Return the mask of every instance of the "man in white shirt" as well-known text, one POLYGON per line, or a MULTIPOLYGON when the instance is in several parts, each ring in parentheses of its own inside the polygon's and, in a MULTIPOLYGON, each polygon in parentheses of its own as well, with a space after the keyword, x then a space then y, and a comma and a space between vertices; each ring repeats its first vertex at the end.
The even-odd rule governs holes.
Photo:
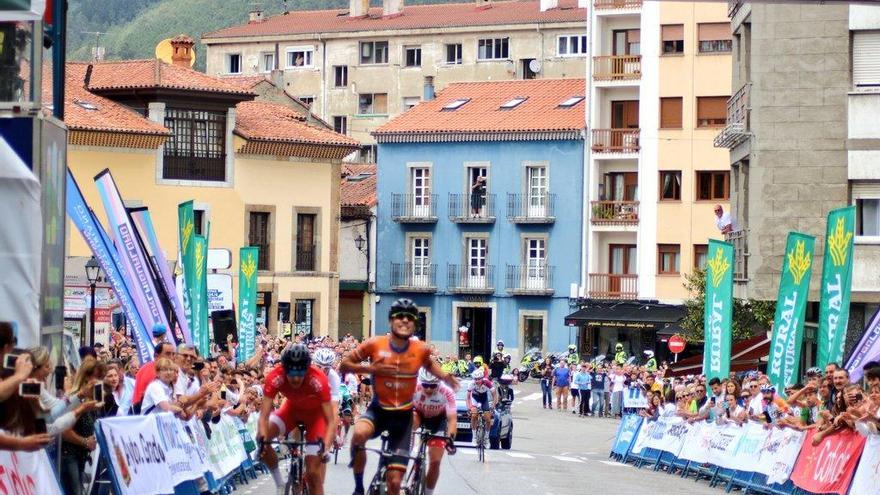
POLYGON ((716 218, 716 225, 723 235, 732 232, 734 229, 732 220, 730 214, 723 211, 722 205, 715 205, 714 211, 716 218))

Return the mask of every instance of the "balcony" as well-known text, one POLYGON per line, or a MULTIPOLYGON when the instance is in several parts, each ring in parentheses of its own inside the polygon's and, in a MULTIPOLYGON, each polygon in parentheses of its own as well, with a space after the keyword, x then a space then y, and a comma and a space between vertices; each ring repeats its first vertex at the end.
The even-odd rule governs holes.
POLYGON ((391 263, 391 289, 398 292, 412 292, 429 293, 436 292, 436 265, 424 263, 391 263))
POLYGON ((225 156, 203 157, 199 157, 188 155, 178 155, 171 153, 166 153, 163 158, 163 179, 172 180, 211 181, 217 181, 222 182, 226 180, 226 163, 225 156))
POLYGON ((508 220, 513 223, 530 224, 543 224, 555 222, 555 194, 547 193, 536 195, 508 193, 507 210, 508 220))
POLYGON ((594 153, 601 154, 637 154, 640 150, 639 139, 640 133, 640 129, 592 129, 592 141, 591 148, 594 153))
POLYGON ((553 295, 554 291, 553 286, 553 274, 555 267, 542 263, 537 264, 519 265, 507 265, 506 282, 506 289, 509 294, 514 295, 524 295, 547 296, 553 295))
POLYGON ((732 19, 736 14, 739 10, 744 2, 744 0, 728 0, 728 17, 732 19))
POLYGON ((638 275, 629 274, 589 273, 589 297, 597 299, 626 300, 637 299, 638 295, 638 275))
POLYGON ((398 194, 392 194, 392 220, 401 223, 437 223, 436 205, 438 196, 436 194, 428 195, 398 194))
POLYGON ((449 293, 464 294, 490 294, 494 293, 494 265, 479 266, 459 265, 447 265, 447 289, 449 293))
POLYGON ((727 107, 727 122, 725 126, 718 135, 714 138, 714 146, 718 148, 733 148, 750 138, 750 93, 751 83, 747 83, 728 100, 727 107))
POLYGON ((449 194, 448 205, 448 213, 450 221, 457 223, 474 223, 479 224, 494 223, 496 219, 495 212, 495 194, 488 194, 482 197, 468 194, 449 194))
POLYGON ((315 271, 317 252, 316 246, 314 244, 310 245, 296 245, 296 271, 315 271))
POLYGON ((643 0, 594 0, 594 8, 597 10, 626 9, 637 9, 642 7, 643 0))
POLYGON ((593 77, 595 81, 616 81, 637 80, 641 78, 641 55, 632 55, 616 56, 613 55, 609 56, 593 56, 593 77))
POLYGON ((591 223, 598 226, 621 226, 638 225, 639 221, 639 201, 591 201, 592 212, 591 223))
POLYGON ((734 245, 734 255, 733 276, 734 282, 748 282, 748 268, 747 264, 749 255, 748 252, 748 230, 738 230, 725 234, 725 241, 734 245))

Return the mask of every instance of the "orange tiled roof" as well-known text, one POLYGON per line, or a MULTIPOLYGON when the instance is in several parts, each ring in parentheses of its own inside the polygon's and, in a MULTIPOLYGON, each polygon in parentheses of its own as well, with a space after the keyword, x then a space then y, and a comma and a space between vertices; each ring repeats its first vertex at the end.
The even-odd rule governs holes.
POLYGON ((488 8, 480 8, 472 1, 466 3, 405 6, 401 15, 382 17, 382 8, 370 8, 368 16, 361 18, 348 17, 348 9, 305 11, 293 11, 286 15, 273 16, 260 23, 252 23, 235 26, 203 34, 202 39, 257 36, 381 30, 399 30, 518 24, 586 21, 586 9, 577 8, 577 0, 559 0, 559 8, 540 13, 538 0, 497 2, 488 8))
POLYGON ((260 74, 260 75, 222 76, 223 81, 229 82, 250 91, 254 89, 259 83, 266 82, 272 83, 270 79, 264 75, 260 74))
POLYGON ((376 188, 377 188, 376 164, 349 164, 347 163, 342 166, 343 176, 340 189, 340 202, 342 206, 364 206, 371 207, 377 204, 376 188), (352 181, 350 178, 370 174, 361 180, 352 181))
POLYGON ((534 79, 491 82, 452 83, 437 94, 434 100, 419 104, 375 130, 374 135, 413 134, 481 133, 515 133, 577 131, 585 128, 584 100, 568 108, 559 107, 560 103, 573 96, 585 96, 585 79, 534 79), (501 105, 517 97, 527 97, 525 101, 512 109, 500 109, 501 105), (471 100, 455 110, 443 110, 444 106, 456 100, 466 98, 471 100))
POLYGON ((280 104, 258 101, 246 101, 238 104, 236 108, 236 127, 235 132, 246 139, 279 142, 313 144, 357 148, 361 145, 355 140, 327 129, 307 123, 303 116, 295 111, 280 104))
POLYGON ((167 63, 157 59, 140 60, 111 61, 93 63, 93 71, 88 90, 93 91, 129 89, 147 89, 152 88, 173 89, 252 96, 254 93, 240 85, 187 68, 167 63))

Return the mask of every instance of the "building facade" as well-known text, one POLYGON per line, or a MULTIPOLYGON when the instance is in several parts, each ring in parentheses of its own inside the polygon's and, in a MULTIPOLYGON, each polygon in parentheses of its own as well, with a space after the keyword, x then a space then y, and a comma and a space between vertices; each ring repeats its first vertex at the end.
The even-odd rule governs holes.
POLYGON ((340 310, 339 335, 350 334, 359 340, 373 334, 374 318, 372 313, 374 305, 376 262, 376 218, 377 198, 376 194, 377 180, 375 164, 355 164, 345 163, 343 167, 341 187, 341 214, 339 227, 340 263, 340 282, 339 286, 340 310))
MULTIPOLYGON (((188 65, 151 60, 68 64, 67 122, 70 129, 68 160, 71 170, 102 222, 105 218, 92 177, 109 167, 127 205, 149 207, 158 239, 169 260, 178 259, 178 203, 194 200, 196 234, 206 234, 210 227, 209 248, 230 251, 231 266, 221 267, 208 276, 227 276, 230 301, 237 301, 238 250, 245 245, 260 246, 258 281, 258 320, 273 332, 283 329, 336 337, 338 316, 338 281, 339 180, 342 158, 358 147, 356 142, 308 119, 290 106, 259 100, 249 86, 221 80, 191 70, 188 65)), ((69 256, 89 256, 89 249, 73 227, 68 226, 67 252, 69 256)))
POLYGON ((385 0, 381 8, 366 8, 365 0, 352 0, 349 10, 304 11, 264 19, 259 11, 252 13, 251 22, 204 35, 202 40, 207 48, 207 73, 221 76, 281 71, 287 93, 313 105, 312 109, 339 132, 351 136, 365 145, 365 160, 375 160, 375 141, 370 132, 421 101, 423 77, 433 76, 438 90, 453 82, 549 78, 584 77, 587 44, 585 30, 586 0, 546 0, 512 1, 474 0, 457 4, 406 6, 403 0, 385 0))
POLYGON ((468 352, 489 358, 497 340, 502 340, 516 361, 529 349, 560 351, 573 341, 563 319, 569 311, 570 284, 577 285, 581 267, 584 104, 585 80, 541 80, 450 84, 434 98, 430 82, 425 89, 426 101, 375 131, 380 148, 378 170, 378 235, 376 333, 387 333, 386 315, 393 300, 402 297, 412 298, 423 311, 418 333, 444 354, 462 355, 468 352))
POLYGON ((733 85, 735 91, 728 104, 728 125, 715 140, 717 146, 729 149, 732 178, 732 201, 738 229, 730 236, 736 247, 735 296, 767 300, 775 299, 787 232, 797 230, 817 237, 806 326, 805 365, 813 363, 820 280, 827 213, 832 209, 854 204, 857 212, 853 278, 847 350, 858 340, 880 300, 880 254, 878 222, 880 199, 880 128, 876 117, 880 109, 880 11, 877 6, 852 4, 792 5, 731 2, 729 13, 732 21, 734 58, 733 85))

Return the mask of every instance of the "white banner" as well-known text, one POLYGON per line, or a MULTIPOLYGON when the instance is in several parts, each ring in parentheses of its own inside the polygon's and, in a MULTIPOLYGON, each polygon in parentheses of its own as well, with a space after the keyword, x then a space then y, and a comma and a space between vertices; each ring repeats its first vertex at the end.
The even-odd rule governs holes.
POLYGON ((210 423, 211 435, 207 442, 209 459, 212 473, 218 479, 228 474, 233 470, 239 467, 247 458, 238 428, 231 418, 224 414, 218 424, 210 423))
POLYGON ((691 425, 687 423, 684 419, 678 416, 662 416, 655 422, 655 426, 645 446, 651 448, 658 449, 672 454, 677 456, 681 450, 685 439, 691 429, 691 425))
POLYGON ((788 428, 772 428, 768 437, 761 449, 756 466, 756 472, 766 475, 769 483, 784 484, 789 478, 799 455, 806 433, 788 428))
POLYGON ((631 454, 640 454, 645 447, 651 436, 656 426, 656 422, 649 422, 645 420, 642 425, 634 442, 630 451, 631 454))
POLYGON ((714 424, 702 422, 692 424, 690 433, 686 437, 682 448, 678 456, 679 458, 702 464, 708 462, 708 453, 709 445, 714 434, 714 424))
POLYGON ((861 494, 876 493, 880 486, 880 435, 870 435, 867 439, 856 471, 849 492, 851 494, 861 494))
POLYGON ((708 457, 708 462, 715 465, 725 468, 734 469, 734 465, 733 457, 743 431, 743 427, 730 423, 723 425, 716 425, 712 438, 709 444, 708 457))
POLYGON ((37 452, 17 452, 0 450, 0 493, 7 495, 63 495, 57 481, 51 464, 46 452, 42 450, 37 452))
POLYGON ((758 460, 761 450, 771 435, 771 430, 766 429, 759 423, 747 422, 741 429, 741 434, 731 461, 732 469, 749 472, 756 472, 758 468, 758 460))
POLYGON ((644 393, 644 389, 640 387, 630 387, 623 391, 624 402, 623 408, 646 408, 648 405, 648 400, 644 393))
POLYGON ((174 492, 174 484, 155 415, 121 417, 98 421, 108 446, 108 456, 118 479, 119 488, 123 491, 120 495, 145 495, 168 494, 174 492))
POLYGON ((190 425, 179 420, 172 413, 162 413, 155 416, 158 428, 165 451, 168 466, 174 485, 190 480, 199 479, 208 469, 206 452, 197 445, 193 433, 189 431, 190 425))

